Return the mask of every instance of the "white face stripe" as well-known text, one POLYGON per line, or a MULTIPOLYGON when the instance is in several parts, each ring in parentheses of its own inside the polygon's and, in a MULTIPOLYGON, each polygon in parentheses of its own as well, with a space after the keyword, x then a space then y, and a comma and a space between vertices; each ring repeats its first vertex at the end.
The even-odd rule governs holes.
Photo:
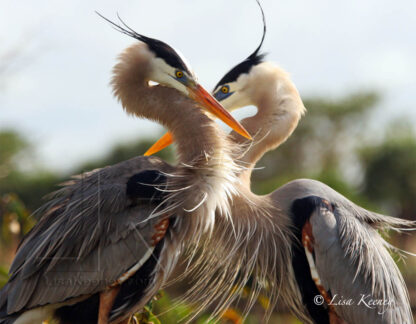
POLYGON ((189 96, 188 90, 185 85, 175 79, 175 73, 176 69, 167 64, 164 60, 160 58, 154 57, 152 60, 152 66, 153 64, 152 72, 150 76, 151 81, 159 83, 162 85, 169 86, 178 90, 185 95, 189 96))
POLYGON ((243 77, 239 77, 237 81, 231 82, 224 84, 220 85, 213 93, 217 93, 217 91, 221 91, 221 87, 226 85, 229 87, 229 91, 230 95, 220 101, 221 105, 228 111, 232 111, 239 108, 249 106, 253 104, 248 96, 248 92, 244 90, 247 82, 247 77, 246 79, 247 74, 242 74, 243 77))
MULTIPOLYGON (((175 79, 175 72, 178 70, 182 71, 183 70, 174 67, 166 63, 164 59, 159 57, 146 46, 142 48, 147 54, 152 65, 152 73, 150 76, 151 81, 170 86, 177 89, 187 95, 188 93, 184 86, 182 87, 179 82, 175 79), (176 86, 176 82, 180 84, 176 86)), ((188 70, 190 71, 191 75, 186 71, 183 71, 185 75, 190 79, 196 81, 196 77, 194 74, 192 69, 189 64, 180 52, 174 49, 183 61, 188 70)))

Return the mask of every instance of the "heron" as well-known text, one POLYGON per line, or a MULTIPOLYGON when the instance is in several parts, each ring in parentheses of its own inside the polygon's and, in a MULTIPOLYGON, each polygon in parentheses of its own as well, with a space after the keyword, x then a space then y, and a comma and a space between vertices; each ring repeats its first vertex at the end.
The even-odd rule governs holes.
POLYGON ((63 185, 37 213, 41 216, 39 221, 21 242, 10 269, 10 278, 0 293, 0 324, 40 323, 45 320, 61 323, 122 323, 147 303, 165 283, 183 249, 197 241, 204 233, 212 231, 216 210, 225 215, 229 209, 227 196, 236 194, 233 188, 238 179, 231 170, 237 169, 230 152, 228 140, 207 113, 218 117, 248 139, 249 134, 198 82, 194 73, 181 54, 164 42, 139 34, 122 22, 118 24, 107 19, 114 28, 138 41, 122 52, 113 70, 112 86, 115 96, 128 114, 156 121, 167 127, 176 139, 180 163, 175 167, 155 157, 138 157, 77 176, 63 185))
MULTIPOLYGON (((299 319, 306 323, 379 323, 388 324, 413 322, 407 289, 403 278, 389 251, 395 249, 379 235, 379 230, 396 230, 415 229, 415 223, 369 211, 355 204, 325 184, 311 179, 297 179, 286 184, 269 194, 260 196, 250 191, 250 179, 254 166, 265 153, 278 147, 292 134, 306 110, 296 87, 286 72, 275 64, 265 61, 265 56, 259 53, 267 30, 262 9, 264 27, 261 43, 249 57, 226 73, 214 88, 214 97, 229 111, 250 105, 257 106, 257 114, 240 122, 254 138, 253 142, 246 141, 233 132, 228 136, 240 149, 233 158, 248 167, 237 172, 241 182, 238 189, 239 195, 232 198, 231 221, 221 217, 215 225, 214 234, 208 239, 193 270, 196 275, 195 283, 185 299, 201 302, 200 310, 214 304, 213 316, 221 314, 237 298, 238 293, 253 274, 252 292, 245 310, 246 314, 262 289, 266 289, 270 298, 270 306, 266 315, 270 314, 279 297, 299 319)), ((168 132, 149 152, 162 148, 173 140, 168 132)))
MULTIPOLYGON (((250 178, 254 166, 266 152, 279 146, 291 135, 306 110, 296 88, 285 71, 272 63, 263 61, 261 55, 257 54, 258 60, 252 59, 252 66, 248 71, 238 74, 239 66, 221 80, 214 91, 214 95, 226 109, 232 110, 248 105, 255 105, 259 111, 255 116, 244 119, 241 123, 254 137, 254 143, 243 142, 231 133, 231 139, 241 147, 241 155, 237 158, 249 166, 239 175, 247 190, 239 189, 240 196, 233 199, 232 214, 233 227, 240 228, 239 233, 251 239, 241 251, 251 251, 244 257, 235 252, 236 262, 246 259, 259 251, 258 262, 250 267, 257 272, 258 278, 271 280, 270 275, 264 275, 266 271, 277 276, 273 283, 271 297, 272 302, 278 292, 297 317, 306 323, 413 323, 407 288, 400 272, 389 252, 393 247, 383 239, 378 230, 398 230, 416 227, 415 223, 371 212, 355 204, 322 182, 309 179, 299 179, 289 182, 268 195, 258 196, 250 191, 250 178), (276 271, 274 262, 283 268, 276 271), (273 242, 262 242, 265 237, 273 242), (267 266, 271 259, 273 263, 267 266)), ((220 221, 216 232, 220 238, 226 238, 229 246, 235 246, 221 229, 228 227, 220 221)), ((250 271, 245 271, 246 279, 250 271)), ((240 286, 247 280, 242 279, 240 286)), ((206 248, 213 249, 213 244, 206 248)))

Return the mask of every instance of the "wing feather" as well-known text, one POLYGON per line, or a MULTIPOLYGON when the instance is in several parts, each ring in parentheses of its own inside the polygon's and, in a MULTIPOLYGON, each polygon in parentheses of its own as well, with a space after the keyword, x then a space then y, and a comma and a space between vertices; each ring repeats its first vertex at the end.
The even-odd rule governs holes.
POLYGON ((140 181, 140 172, 146 172, 143 183, 149 180, 147 170, 157 170, 164 173, 171 173, 172 167, 156 158, 139 157, 112 166, 97 170, 75 177, 51 196, 51 200, 38 211, 42 216, 40 220, 24 239, 19 248, 10 270, 10 280, 0 293, 0 310, 7 304, 7 314, 46 304, 63 302, 69 299, 95 293, 110 285, 145 256, 149 256, 150 242, 155 230, 154 226, 159 219, 148 219, 156 204, 151 198, 155 188, 150 186, 132 193, 127 191, 127 184, 133 176, 135 180, 140 181))
POLYGON ((329 209, 324 205, 317 206, 310 219, 312 225, 315 242, 315 250, 316 264, 320 277, 325 288, 338 298, 344 300, 352 299, 353 305, 339 305, 335 306, 340 315, 348 322, 354 323, 371 321, 384 324, 403 323, 413 323, 406 286, 399 270, 387 248, 388 245, 376 230, 369 224, 363 221, 364 216, 354 214, 358 209, 351 205, 341 204, 334 204, 334 210, 329 209), (368 308, 369 300, 380 302, 391 302, 390 306, 380 305, 368 308))

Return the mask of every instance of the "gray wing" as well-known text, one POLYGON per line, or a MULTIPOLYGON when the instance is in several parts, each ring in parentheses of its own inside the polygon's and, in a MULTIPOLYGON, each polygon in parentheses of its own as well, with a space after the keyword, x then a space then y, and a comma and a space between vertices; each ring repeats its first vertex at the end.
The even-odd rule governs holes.
POLYGON ((413 323, 406 287, 402 276, 388 250, 388 245, 382 238, 377 231, 354 214, 354 209, 349 206, 337 205, 329 206, 324 203, 316 207, 310 218, 314 240, 314 253, 317 273, 326 291, 330 292, 337 313, 349 323, 366 323, 371 322, 383 324, 404 323, 413 323))
POLYGON ((133 177, 144 170, 158 170, 165 173, 172 172, 172 167, 156 158, 139 157, 112 166, 90 172, 77 177, 55 193, 54 197, 41 210, 42 218, 24 239, 19 248, 10 270, 10 279, 0 294, 0 310, 7 302, 7 313, 11 314, 21 310, 52 303, 62 302, 71 298, 92 294, 102 290, 116 281, 120 276, 144 257, 149 257, 153 248, 150 243, 157 219, 147 220, 156 205, 148 194, 155 191, 155 187, 149 187, 149 192, 132 189, 128 192, 127 187, 129 179, 140 180, 133 177))
POLYGON ((319 278, 324 288, 334 298, 333 302, 337 313, 348 323, 379 323, 383 324, 404 323, 414 323, 409 302, 407 289, 402 276, 389 251, 390 246, 378 233, 377 228, 391 228, 396 229, 414 227, 416 223, 370 212, 354 204, 328 186, 313 180, 301 179, 289 183, 273 193, 274 198, 282 203, 282 209, 289 211, 292 204, 297 200, 304 200, 311 204, 309 221, 311 225, 313 236, 313 257, 319 278), (344 302, 349 305, 336 305, 344 302))

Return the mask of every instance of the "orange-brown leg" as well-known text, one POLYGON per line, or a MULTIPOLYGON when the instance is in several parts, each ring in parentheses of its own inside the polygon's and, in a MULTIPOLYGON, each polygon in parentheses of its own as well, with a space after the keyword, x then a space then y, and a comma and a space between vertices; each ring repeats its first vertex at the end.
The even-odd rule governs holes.
POLYGON ((169 218, 166 218, 162 220, 157 224, 155 226, 156 233, 152 236, 152 246, 156 246, 164 237, 166 234, 167 230, 169 226, 169 218))
POLYGON ((111 288, 110 288, 100 293, 99 311, 98 318, 98 324, 108 324, 109 319, 109 315, 113 305, 116 297, 120 289, 120 286, 116 286, 111 288))
MULTIPOLYGON (((100 294, 100 302, 99 309, 98 324, 108 324, 109 316, 111 310, 115 300, 120 288, 120 281, 118 280, 109 287, 109 288, 100 294)), ((155 225, 156 232, 152 238, 152 245, 154 246, 162 240, 166 233, 169 226, 169 218, 165 218, 155 225)), ((136 323, 136 319, 133 317, 131 317, 119 323, 122 324, 136 323)))

